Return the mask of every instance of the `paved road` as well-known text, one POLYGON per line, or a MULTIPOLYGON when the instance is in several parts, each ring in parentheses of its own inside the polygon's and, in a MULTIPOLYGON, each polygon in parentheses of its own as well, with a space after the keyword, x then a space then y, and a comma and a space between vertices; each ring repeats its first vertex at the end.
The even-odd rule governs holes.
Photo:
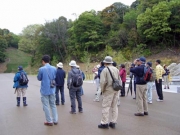
POLYGON ((59 116, 59 125, 51 127, 44 126, 43 123, 45 120, 45 118, 40 99, 40 94, 39 90, 40 82, 36 81, 36 76, 29 76, 30 81, 29 83, 29 87, 27 91, 27 95, 28 107, 16 107, 16 96, 14 93, 14 89, 12 89, 13 82, 12 81, 14 74, 0 74, 0 80, 1 92, 0 105, 1 109, 0 114, 0 135, 180 135, 180 94, 170 93, 163 92, 165 98, 164 102, 156 102, 155 100, 157 97, 155 91, 153 91, 153 104, 149 105, 149 116, 140 117, 136 117, 133 115, 137 108, 135 102, 130 95, 121 99, 121 104, 119 108, 119 114, 118 123, 115 130, 109 129, 105 130, 96 128, 101 118, 101 102, 93 102, 95 91, 95 85, 91 83, 84 83, 84 90, 85 94, 82 98, 83 102, 84 113, 72 115, 68 113, 70 109, 70 102, 67 88, 65 91, 66 102, 64 106, 61 105, 57 107, 59 116))

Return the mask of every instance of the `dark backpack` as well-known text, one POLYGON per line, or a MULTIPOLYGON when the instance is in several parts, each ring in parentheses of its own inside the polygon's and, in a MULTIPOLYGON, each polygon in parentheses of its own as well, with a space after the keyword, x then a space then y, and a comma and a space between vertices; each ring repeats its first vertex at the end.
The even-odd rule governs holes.
POLYGON ((144 70, 143 79, 146 83, 147 82, 151 81, 152 77, 152 73, 153 73, 152 69, 149 67, 144 67, 144 70))
POLYGON ((20 86, 22 86, 27 85, 29 80, 28 81, 27 75, 23 72, 21 72, 20 75, 19 82, 20 86))
POLYGON ((72 80, 72 84, 74 87, 78 87, 82 86, 83 82, 83 79, 81 71, 79 69, 79 73, 75 73, 75 72, 76 71, 72 70, 73 75, 72 80))

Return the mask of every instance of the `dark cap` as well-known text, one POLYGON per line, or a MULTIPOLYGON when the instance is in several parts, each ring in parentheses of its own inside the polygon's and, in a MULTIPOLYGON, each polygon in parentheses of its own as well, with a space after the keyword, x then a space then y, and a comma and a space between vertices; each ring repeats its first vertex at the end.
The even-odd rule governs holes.
POLYGON ((18 70, 23 70, 23 68, 24 67, 20 66, 19 65, 18 70))
POLYGON ((146 58, 145 57, 141 57, 136 60, 138 60, 145 63, 146 62, 146 58))
POLYGON ((147 62, 147 64, 151 67, 152 67, 152 63, 151 62, 147 62))

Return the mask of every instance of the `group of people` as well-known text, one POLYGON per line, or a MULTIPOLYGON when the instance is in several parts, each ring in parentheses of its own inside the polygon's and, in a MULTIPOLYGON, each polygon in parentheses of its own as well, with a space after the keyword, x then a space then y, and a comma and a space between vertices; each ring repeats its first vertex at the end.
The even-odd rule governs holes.
MULTIPOLYGON (((94 71, 97 88, 96 97, 93 101, 98 101, 101 94, 103 95, 102 102, 102 117, 101 122, 98 126, 98 128, 114 128, 117 122, 118 116, 118 101, 120 96, 123 97, 125 96, 126 71, 124 64, 121 64, 119 70, 116 68, 117 64, 113 62, 112 57, 106 56, 105 58, 97 68, 98 70, 94 71), (118 80, 123 87, 121 91, 115 91, 112 85, 113 82, 112 77, 118 80), (111 107, 112 109, 112 115, 110 123, 109 121, 109 112, 111 107)), ((41 100, 46 119, 44 125, 50 126, 58 124, 58 115, 56 105, 60 105, 59 94, 59 90, 61 94, 61 104, 64 105, 65 103, 64 90, 64 86, 66 75, 66 73, 63 69, 63 65, 61 62, 57 64, 57 68, 50 65, 50 58, 47 54, 42 57, 42 66, 39 70, 37 78, 41 83, 40 94, 41 92, 41 100), (50 108, 52 112, 52 116, 51 118, 50 108)), ((136 92, 137 112, 134 116, 141 116, 148 115, 148 108, 147 101, 152 104, 152 81, 155 81, 158 97, 157 101, 163 101, 162 84, 162 78, 170 73, 168 69, 165 71, 163 67, 160 65, 161 61, 156 59, 156 67, 155 72, 152 68, 152 62, 146 62, 146 57, 140 57, 133 62, 134 66, 130 67, 130 71, 135 77, 136 92), (142 79, 144 72, 144 67, 149 67, 155 75, 155 79, 147 82, 142 79), (148 94, 148 99, 146 98, 148 94)), ((72 69, 68 72, 67 83, 67 87, 69 90, 69 94, 71 103, 71 107, 70 114, 76 114, 76 104, 75 100, 77 99, 78 105, 78 112, 83 114, 83 110, 81 97, 83 94, 82 85, 85 78, 84 74, 76 63, 73 59, 69 64, 72 69)), ((27 77, 27 75, 21 66, 19 66, 18 69, 19 70, 16 74, 14 78, 14 87, 17 93, 17 106, 20 106, 20 98, 22 92, 23 100, 23 105, 27 107, 26 98, 26 94, 27 84, 22 86, 19 83, 20 75, 22 71, 27 77)), ((169 88, 169 86, 166 87, 169 88)))

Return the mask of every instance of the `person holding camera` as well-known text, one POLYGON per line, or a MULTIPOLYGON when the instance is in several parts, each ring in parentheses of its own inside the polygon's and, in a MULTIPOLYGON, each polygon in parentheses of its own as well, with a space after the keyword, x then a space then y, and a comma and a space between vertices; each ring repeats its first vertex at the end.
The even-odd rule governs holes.
POLYGON ((145 57, 140 57, 140 58, 136 60, 136 64, 135 62, 133 63, 138 65, 138 66, 133 68, 133 67, 130 68, 130 72, 134 73, 135 75, 136 73, 136 100, 138 111, 138 112, 133 115, 137 116, 141 116, 148 115, 148 111, 147 98, 146 94, 147 92, 147 87, 146 83, 148 83, 143 79, 144 73, 144 71, 146 59, 145 57))
POLYGON ((58 123, 58 117, 57 110, 55 102, 55 86, 56 88, 54 81, 55 83, 56 71, 57 71, 55 67, 50 65, 49 63, 50 61, 50 57, 49 55, 45 55, 42 57, 42 61, 43 67, 39 68, 39 71, 37 77, 38 80, 41 81, 41 86, 40 90, 41 96, 41 100, 43 107, 44 113, 45 111, 46 122, 44 122, 44 125, 49 126, 57 125, 58 123), (52 116, 51 118, 51 113, 52 111, 52 116), (51 108, 51 112, 50 111, 51 108))

